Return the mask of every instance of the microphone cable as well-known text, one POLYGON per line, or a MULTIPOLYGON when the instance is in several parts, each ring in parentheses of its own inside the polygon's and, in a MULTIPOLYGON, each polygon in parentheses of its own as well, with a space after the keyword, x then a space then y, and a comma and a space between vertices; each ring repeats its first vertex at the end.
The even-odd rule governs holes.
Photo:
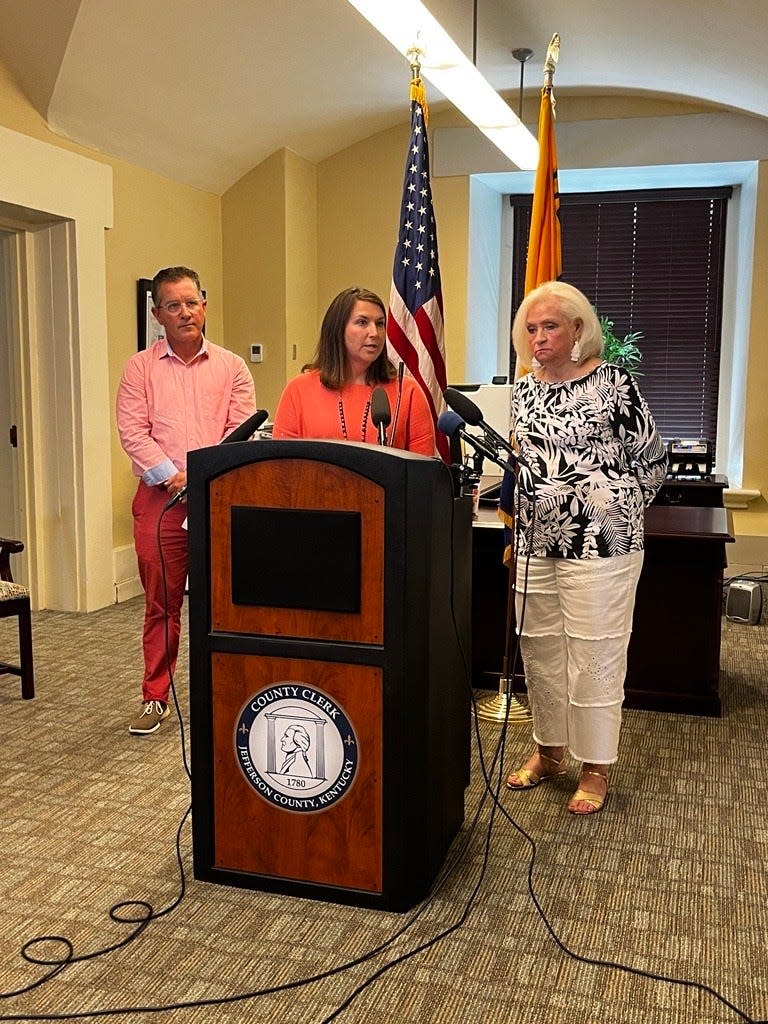
MULTIPOLYGON (((175 684, 174 674, 171 664, 169 626, 169 601, 166 566, 161 535, 162 522, 176 496, 163 507, 158 519, 157 530, 157 544, 163 587, 164 611, 164 633, 165 653, 169 684, 169 691, 172 697, 175 710, 179 725, 182 763, 187 777, 191 783, 191 771, 188 758, 186 736, 183 718, 175 684)), ((191 810, 191 804, 187 813, 191 810)))
MULTIPOLYGON (((151 922, 169 914, 179 906, 186 894, 186 877, 181 849, 181 837, 184 826, 192 811, 191 799, 177 827, 175 839, 175 852, 179 875, 179 887, 176 895, 167 906, 158 910, 146 899, 123 900, 112 905, 108 912, 109 919, 116 923, 136 926, 122 940, 76 956, 73 941, 64 935, 36 936, 24 943, 20 950, 22 960, 34 965, 52 969, 33 982, 12 991, 0 992, 0 1000, 28 993, 50 981, 70 965, 94 960, 127 946, 139 937, 151 922), (63 946, 63 953, 58 957, 51 953, 44 955, 36 950, 47 944, 63 946)), ((169 627, 167 575, 161 535, 162 520, 172 504, 168 501, 161 511, 157 525, 157 546, 162 579, 165 616, 164 629, 165 650, 170 689, 180 726, 181 752, 183 766, 188 779, 191 780, 183 718, 171 668, 169 627)), ((0 1015, 0 1020, 61 1020, 94 1014, 85 1014, 12 1017, 0 1015)))
MULTIPOLYGON (((364 964, 387 950, 411 929, 433 904, 439 894, 464 861, 478 827, 488 795, 484 790, 470 825, 461 838, 459 845, 450 851, 427 896, 409 915, 404 924, 379 945, 337 966, 308 977, 244 993, 208 999, 177 1002, 163 1006, 145 1007, 132 1007, 39 1017, 25 1016, 24 1020, 50 1019, 67 1020, 87 1016, 103 1016, 131 1012, 161 1011, 206 1006, 218 1006, 294 989, 323 980, 364 964)), ((335 1019, 364 991, 391 968, 405 962, 420 952, 429 948, 457 930, 465 923, 474 904, 487 870, 492 827, 496 811, 492 804, 490 820, 487 827, 480 875, 460 911, 458 918, 435 935, 383 965, 366 979, 325 1019, 324 1024, 335 1019)), ((181 830, 192 807, 185 814, 177 833, 177 849, 182 880, 182 887, 177 901, 161 913, 167 913, 180 903, 184 893, 184 871, 179 847, 181 830)), ((136 901, 148 910, 135 934, 128 937, 121 945, 125 944, 138 936, 152 919, 163 915, 154 912, 148 903, 136 901)), ((454 630, 459 634, 456 620, 452 561, 450 605, 454 630)), ((469 668, 463 647, 459 645, 465 679, 471 691, 469 668)), ((69 957, 59 970, 67 963, 89 958, 111 951, 112 947, 79 958, 69 957)), ((452 536, 454 505, 451 501, 451 531, 452 536)), ((445 473, 451 474, 449 468, 442 462, 445 473)), ((18 1019, 0 1016, 0 1021, 18 1019)))
MULTIPOLYGON (((489 795, 492 801, 489 815, 485 826, 482 859, 478 876, 460 911, 457 919, 443 928, 439 932, 379 967, 367 978, 363 980, 331 1014, 322 1020, 321 1024, 330 1024, 364 992, 390 970, 405 963, 418 954, 429 949, 459 930, 467 922, 486 877, 497 809, 501 808, 498 792, 494 794, 484 761, 482 738, 479 731, 477 711, 469 664, 455 613, 454 566, 453 543, 451 549, 450 588, 449 602, 453 630, 458 641, 457 648, 463 665, 463 675, 473 710, 474 727, 484 775, 485 785, 470 825, 459 844, 448 857, 432 888, 407 926, 391 938, 391 943, 406 931, 431 904, 465 859, 469 851, 471 842, 480 824, 481 815, 489 795)), ((503 764, 501 757, 503 745, 497 744, 493 757, 493 764, 503 764)), ((449 478, 451 495, 455 486, 449 465, 440 462, 449 478)), ((452 537, 454 528, 455 503, 452 498, 449 530, 452 537)))

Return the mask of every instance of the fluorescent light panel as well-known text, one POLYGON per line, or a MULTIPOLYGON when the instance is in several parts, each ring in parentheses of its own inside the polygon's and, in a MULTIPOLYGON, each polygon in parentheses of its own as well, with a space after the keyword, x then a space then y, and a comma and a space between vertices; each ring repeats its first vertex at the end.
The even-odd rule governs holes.
POLYGON ((454 42, 420 0, 347 0, 405 57, 415 45, 421 49, 421 74, 448 99, 515 164, 522 170, 535 170, 538 160, 538 143, 532 134, 454 42))

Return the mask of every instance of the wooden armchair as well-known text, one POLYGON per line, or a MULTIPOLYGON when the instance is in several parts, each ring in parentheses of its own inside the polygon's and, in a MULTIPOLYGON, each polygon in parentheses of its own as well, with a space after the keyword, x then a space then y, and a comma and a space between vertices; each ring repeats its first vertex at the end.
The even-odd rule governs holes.
POLYGON ((22 694, 23 699, 34 698, 34 678, 30 598, 26 587, 13 581, 10 563, 10 556, 23 550, 23 542, 0 537, 0 618, 14 616, 18 617, 19 647, 19 665, 0 661, 0 675, 10 673, 20 677, 22 694))

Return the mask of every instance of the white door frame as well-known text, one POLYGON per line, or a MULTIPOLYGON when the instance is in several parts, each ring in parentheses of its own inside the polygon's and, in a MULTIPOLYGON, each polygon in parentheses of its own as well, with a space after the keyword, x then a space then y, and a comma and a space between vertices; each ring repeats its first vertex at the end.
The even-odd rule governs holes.
MULTIPOLYGON (((16 335, 16 312, 12 298, 13 285, 15 236, 12 230, 5 231, 5 226, 0 219, 0 324, 0 479, 3 483, 0 487, 0 533, 7 537, 20 538, 25 513, 20 498, 19 474, 20 448, 12 446, 10 434, 13 428, 18 435, 19 420, 18 409, 19 379, 18 355, 20 348, 16 335)), ((14 576, 25 584, 28 579, 25 552, 13 560, 14 576)))
POLYGON ((111 406, 109 386, 106 303, 105 229, 112 224, 112 176, 111 167, 0 127, 0 205, 6 210, 13 207, 21 228, 14 237, 14 292, 19 310, 16 334, 20 430, 25 434, 17 482, 26 506, 20 532, 28 550, 27 573, 34 607, 88 612, 115 602, 113 559, 111 480, 111 406))

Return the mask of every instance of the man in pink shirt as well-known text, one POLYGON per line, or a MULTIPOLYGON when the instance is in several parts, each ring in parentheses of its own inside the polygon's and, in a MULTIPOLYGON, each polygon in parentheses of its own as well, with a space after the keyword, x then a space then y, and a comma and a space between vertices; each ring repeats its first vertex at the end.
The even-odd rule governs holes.
POLYGON ((243 358, 208 341, 203 334, 206 306, 197 272, 181 266, 159 270, 152 282, 153 313, 166 333, 155 344, 131 357, 123 372, 117 393, 117 422, 121 443, 139 480, 132 506, 135 547, 146 600, 143 636, 144 670, 142 706, 128 727, 133 735, 153 734, 169 714, 168 696, 178 651, 181 611, 188 568, 186 513, 183 501, 164 511, 167 504, 186 484, 187 451, 216 444, 255 412, 254 383, 243 358), (158 546, 158 524, 162 554, 158 546))

